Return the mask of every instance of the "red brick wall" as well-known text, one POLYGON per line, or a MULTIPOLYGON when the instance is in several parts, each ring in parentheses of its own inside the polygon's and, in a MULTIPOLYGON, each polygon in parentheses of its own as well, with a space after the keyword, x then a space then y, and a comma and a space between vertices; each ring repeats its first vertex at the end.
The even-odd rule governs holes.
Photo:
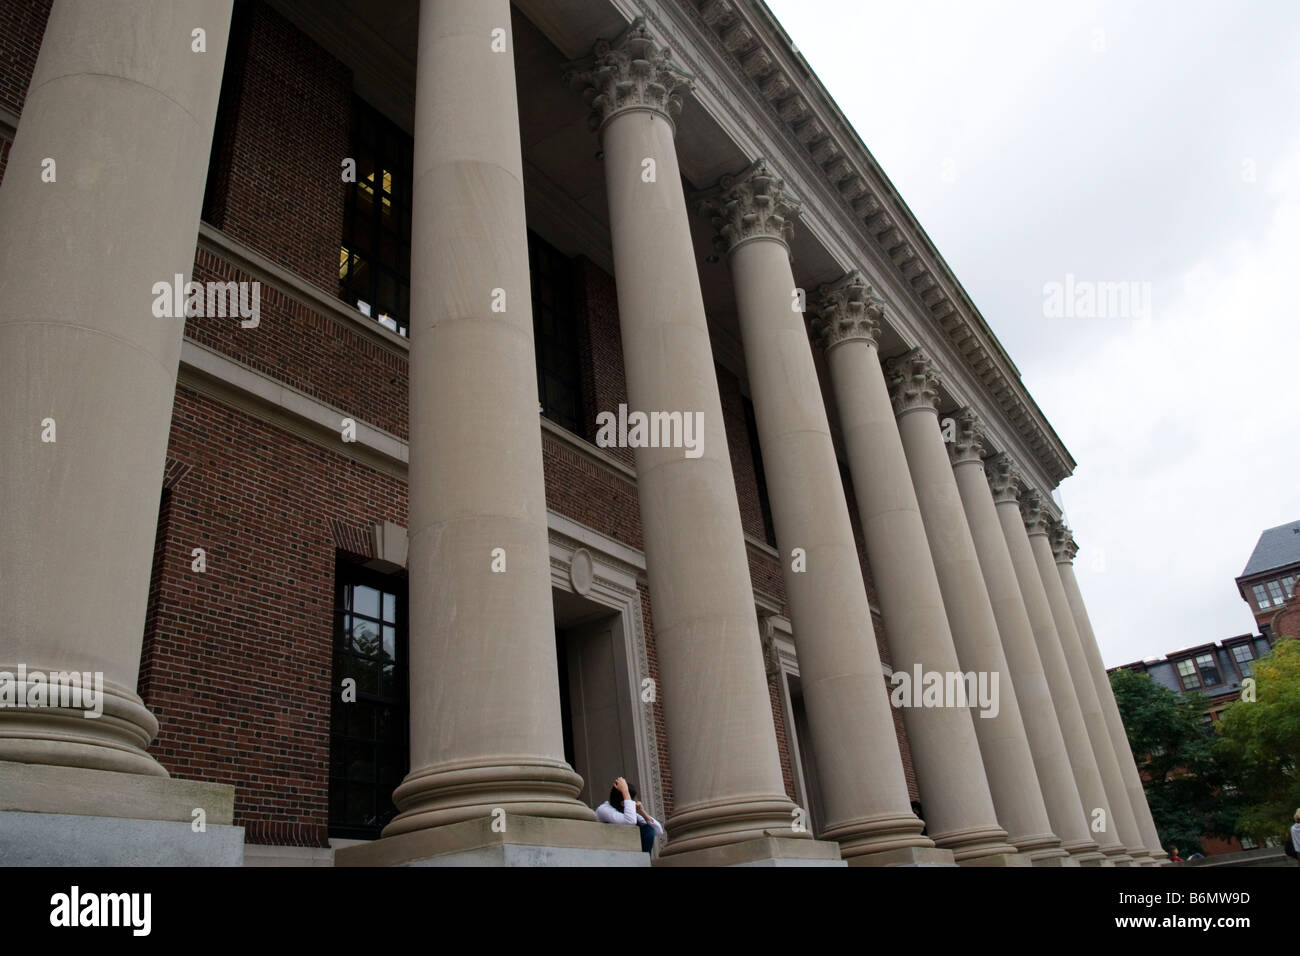
POLYGON ((168 455, 194 468, 171 489, 160 527, 155 579, 142 658, 141 687, 145 702, 161 723, 151 751, 173 775, 236 785, 236 824, 246 826, 248 842, 326 845, 335 563, 331 518, 364 525, 386 519, 406 526, 406 491, 402 482, 181 387, 177 391, 168 455), (206 549, 207 572, 191 571, 192 548, 206 549))
MULTIPOLYGON (((53 0, 0 0, 0 106, 16 114, 21 114, 53 0)), ((6 172, 11 142, 8 133, 0 134, 0 182, 6 172)))
POLYGON ((21 114, 53 0, 3 0, 0 4, 0 105, 17 114, 21 114))
MULTIPOLYGON (((257 327, 244 329, 237 318, 187 318, 185 336, 346 412, 367 423, 405 439, 408 435, 408 355, 382 346, 369 337, 307 307, 264 283, 260 291, 260 321, 257 327)), ((204 249, 198 249, 195 258, 193 281, 252 281, 252 277, 204 249)))
POLYGON ((341 161, 349 155, 349 127, 352 104, 351 72, 265 4, 257 3, 237 6, 227 62, 229 81, 223 84, 222 113, 215 136, 217 168, 210 178, 206 217, 212 224, 333 296, 338 294, 339 253, 346 186, 341 179, 341 161))

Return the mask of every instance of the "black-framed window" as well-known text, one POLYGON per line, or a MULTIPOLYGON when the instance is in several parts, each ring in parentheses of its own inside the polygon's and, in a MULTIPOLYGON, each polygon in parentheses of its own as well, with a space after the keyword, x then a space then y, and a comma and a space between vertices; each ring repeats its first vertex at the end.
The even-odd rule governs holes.
POLYGON ((776 539, 762 458, 754 408, 751 400, 747 396, 742 396, 748 439, 757 488, 764 531, 764 539, 769 546, 776 547, 776 539))
POLYGON ((1254 656, 1253 649, 1250 644, 1240 644, 1234 646, 1232 650, 1234 659, 1239 670, 1243 676, 1250 676, 1253 671, 1253 666, 1254 656))
POLYGON ((530 230, 528 234, 528 245, 538 387, 539 410, 542 415, 574 434, 585 437, 585 431, 581 423, 582 405, 581 361, 574 290, 575 278, 573 261, 530 230))
POLYGON ((336 566, 335 626, 334 630, 329 801, 330 836, 365 839, 375 838, 396 813, 391 794, 409 770, 408 737, 409 703, 407 643, 407 581, 340 560, 336 566), (348 677, 355 681, 355 701, 345 701, 343 683, 348 677))
POLYGON ((354 96, 350 151, 356 162, 356 182, 347 185, 339 267, 340 297, 380 323, 403 336, 408 335, 409 307, 413 140, 407 133, 364 101, 354 96))
POLYGON ((1222 683, 1214 653, 1204 653, 1196 657, 1196 666, 1204 683, 1208 687, 1217 685, 1222 683))

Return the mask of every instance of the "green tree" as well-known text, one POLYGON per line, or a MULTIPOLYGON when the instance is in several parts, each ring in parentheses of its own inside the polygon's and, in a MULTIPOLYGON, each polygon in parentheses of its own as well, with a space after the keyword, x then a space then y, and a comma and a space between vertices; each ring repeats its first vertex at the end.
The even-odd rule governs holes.
POLYGON ((1110 681, 1134 757, 1144 781, 1148 802, 1163 847, 1177 846, 1184 859, 1191 852, 1203 851, 1199 840, 1203 835, 1230 836, 1235 819, 1231 797, 1225 795, 1223 773, 1216 758, 1214 734, 1204 720, 1204 699, 1197 693, 1182 695, 1153 681, 1148 674, 1119 670, 1110 673, 1110 681))
POLYGON ((1239 789, 1241 805, 1235 832, 1261 843, 1269 837, 1278 838, 1290 825, 1296 808, 1300 806, 1300 773, 1296 767, 1300 756, 1300 641, 1285 637, 1254 664, 1254 699, 1237 700, 1222 712, 1218 728, 1218 754, 1239 789))

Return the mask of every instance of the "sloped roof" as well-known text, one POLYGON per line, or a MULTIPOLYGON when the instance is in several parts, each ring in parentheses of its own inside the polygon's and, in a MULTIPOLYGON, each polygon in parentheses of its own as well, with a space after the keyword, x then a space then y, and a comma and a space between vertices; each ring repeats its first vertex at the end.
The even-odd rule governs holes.
POLYGON ((1244 577, 1300 562, 1300 519, 1283 525, 1265 530, 1261 535, 1245 568, 1240 576, 1244 577))

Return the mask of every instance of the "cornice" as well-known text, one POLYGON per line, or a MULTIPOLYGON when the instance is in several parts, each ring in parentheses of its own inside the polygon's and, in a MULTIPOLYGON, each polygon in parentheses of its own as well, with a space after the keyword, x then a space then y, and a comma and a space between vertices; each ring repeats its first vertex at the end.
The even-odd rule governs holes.
MULTIPOLYGON (((753 0, 661 0, 665 7, 677 6, 710 38, 718 55, 766 106, 820 174, 823 183, 866 235, 898 285, 907 290, 930 325, 943 334, 950 348, 1007 421, 1053 486, 1071 473, 1075 463, 1020 380, 1019 372, 927 235, 848 122, 764 5, 753 0)), ((754 142, 756 155, 766 140, 748 124, 742 123, 754 142)), ((702 71, 696 74, 697 85, 708 85, 702 71)))

